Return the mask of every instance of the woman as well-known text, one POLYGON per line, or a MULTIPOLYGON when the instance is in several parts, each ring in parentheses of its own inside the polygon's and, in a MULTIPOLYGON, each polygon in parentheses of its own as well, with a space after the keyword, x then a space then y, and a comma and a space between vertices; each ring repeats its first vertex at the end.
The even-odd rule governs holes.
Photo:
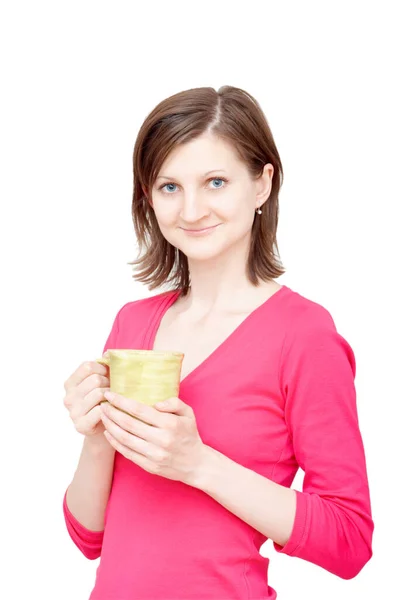
POLYGON ((357 420, 354 353, 345 339, 338 333, 328 310, 274 280, 284 273, 277 255, 278 196, 283 174, 280 158, 263 112, 254 98, 239 88, 224 86, 218 92, 211 88, 188 89, 163 101, 146 118, 135 142, 132 216, 142 255, 135 261, 137 279, 155 289, 168 284, 172 289, 125 305, 119 310, 104 348, 136 348, 184 351, 180 396, 153 407, 110 393, 106 367, 94 362, 83 363, 66 381, 64 402, 84 442, 79 464, 64 499, 64 513, 70 536, 86 557, 101 558, 91 600, 272 599, 277 595, 267 581, 268 560, 258 552, 268 537, 278 551, 314 563, 344 579, 354 578, 371 556, 372 521, 364 451, 357 420), (299 466, 305 473, 303 492, 289 489, 299 466))

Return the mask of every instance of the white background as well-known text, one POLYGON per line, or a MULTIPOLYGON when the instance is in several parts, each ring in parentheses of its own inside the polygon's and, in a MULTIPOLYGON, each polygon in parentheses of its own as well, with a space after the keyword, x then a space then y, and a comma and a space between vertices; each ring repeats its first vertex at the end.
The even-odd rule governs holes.
POLYGON ((168 95, 191 87, 233 85, 246 89, 258 99, 270 123, 286 173, 280 196, 279 248, 287 272, 279 281, 329 309, 340 332, 352 344, 357 360, 358 409, 367 458, 375 524, 374 557, 354 580, 344 581, 302 560, 276 555, 269 541, 261 551, 272 559, 268 578, 282 600, 369 600, 395 597, 397 517, 392 485, 396 476, 397 360, 396 222, 392 216, 397 203, 397 166, 396 22, 393 18, 394 2, 203 2, 40 2, 8 1, 1 4, 0 22, 1 66, 1 349, 2 380, 1 457, 2 513, 1 545, 3 574, 0 583, 0 596, 8 600, 88 600, 98 563, 87 561, 68 538, 62 515, 62 497, 76 467, 82 441, 63 406, 63 382, 82 361, 99 357, 117 311, 125 302, 149 295, 144 286, 134 283, 129 262, 137 256, 130 210, 132 182, 131 157, 137 129, 154 106, 168 95))

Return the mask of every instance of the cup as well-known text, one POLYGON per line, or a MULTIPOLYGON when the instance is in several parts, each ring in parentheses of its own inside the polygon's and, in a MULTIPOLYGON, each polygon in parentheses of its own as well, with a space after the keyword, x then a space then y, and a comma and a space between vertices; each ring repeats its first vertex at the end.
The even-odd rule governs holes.
POLYGON ((110 390, 117 393, 148 405, 153 405, 168 398, 180 395, 179 391, 181 370, 184 354, 180 352, 127 349, 109 349, 96 362, 109 367, 110 390))

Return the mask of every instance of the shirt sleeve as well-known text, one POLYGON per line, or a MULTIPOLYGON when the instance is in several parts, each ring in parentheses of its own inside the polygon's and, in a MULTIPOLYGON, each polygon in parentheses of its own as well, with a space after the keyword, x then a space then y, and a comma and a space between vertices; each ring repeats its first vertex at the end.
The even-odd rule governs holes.
MULTIPOLYGON (((67 490, 63 499, 63 512, 67 530, 72 540, 79 549, 88 559, 93 560, 97 558, 101 555, 102 546, 104 531, 93 531, 86 528, 78 521, 70 511, 67 505, 66 498, 67 490)), ((117 348, 117 341, 119 329, 119 318, 122 307, 117 314, 115 318, 110 332, 103 348, 103 353, 109 348, 117 348)))
POLYGON ((77 547, 83 554, 87 558, 91 560, 97 559, 101 554, 104 531, 92 531, 83 526, 74 516, 70 511, 67 505, 66 498, 66 493, 65 491, 63 502, 63 512, 67 530, 72 540, 77 547))
POLYGON ((344 579, 354 578, 372 556, 372 537, 374 525, 372 520, 370 500, 364 449, 358 421, 354 380, 356 369, 354 353, 347 341, 337 332, 332 318, 326 309, 319 305, 319 311, 308 311, 311 315, 304 314, 296 327, 288 333, 281 356, 280 383, 285 403, 285 416, 298 466, 304 471, 303 491, 295 491, 297 500, 295 520, 290 538, 283 547, 274 543, 276 551, 301 558, 319 566, 344 579))

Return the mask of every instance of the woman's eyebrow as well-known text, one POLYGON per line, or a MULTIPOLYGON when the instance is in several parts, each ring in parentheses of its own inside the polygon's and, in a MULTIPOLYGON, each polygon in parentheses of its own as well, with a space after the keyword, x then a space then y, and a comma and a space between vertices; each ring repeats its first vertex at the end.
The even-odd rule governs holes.
MULTIPOLYGON (((227 172, 223 169, 214 169, 212 170, 207 172, 202 176, 205 177, 214 172, 227 172)), ((158 175, 157 179, 161 178, 175 180, 173 179, 177 179, 178 178, 171 177, 164 175, 158 175)))

